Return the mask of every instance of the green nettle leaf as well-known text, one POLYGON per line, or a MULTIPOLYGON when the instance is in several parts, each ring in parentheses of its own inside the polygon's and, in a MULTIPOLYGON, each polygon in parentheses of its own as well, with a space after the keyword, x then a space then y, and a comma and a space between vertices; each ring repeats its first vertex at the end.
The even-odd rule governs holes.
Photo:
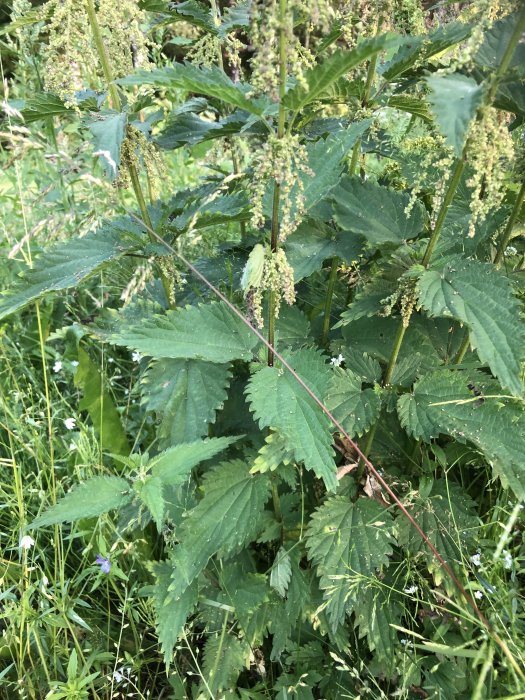
POLYGON ((207 689, 207 693, 211 692, 214 698, 221 690, 234 687, 241 672, 249 661, 252 650, 246 640, 241 640, 230 633, 223 637, 219 634, 209 636, 207 640, 203 655, 203 663, 202 667, 203 677, 206 681, 206 685, 202 687, 207 689))
POLYGON ((202 461, 209 459, 225 449, 240 438, 238 437, 219 437, 175 446, 156 456, 149 461, 148 466, 154 476, 159 478, 163 484, 173 486, 183 483, 187 478, 192 468, 202 461))
POLYGON ((270 586, 276 590, 283 597, 285 597, 290 581, 292 573, 290 556, 287 550, 282 546, 278 551, 270 575, 270 586))
POLYGON ((364 238, 348 231, 338 231, 324 223, 313 219, 307 219, 287 238, 285 245, 288 260, 294 271, 294 279, 296 283, 320 269, 326 259, 338 256, 345 262, 349 264, 356 262, 364 250, 364 238))
POLYGON ((175 600, 169 591, 169 587, 173 575, 174 567, 172 563, 168 561, 152 563, 152 571, 155 577, 155 584, 153 588, 153 600, 155 608, 157 633, 166 664, 170 663, 175 645, 183 629, 187 618, 196 606, 198 597, 198 588, 196 584, 189 587, 175 600))
POLYGON ((110 342, 137 350, 141 353, 155 358, 194 359, 217 363, 226 363, 235 359, 250 359, 258 339, 240 318, 235 315, 225 304, 216 302, 172 310, 162 316, 156 315, 139 325, 124 326, 116 333, 110 336, 110 342))
POLYGON ((395 648, 398 643, 397 632, 392 626, 393 624, 400 625, 405 611, 399 596, 394 589, 384 582, 379 584, 366 586, 361 590, 355 610, 355 626, 359 628, 359 637, 366 636, 368 644, 370 650, 375 652, 377 658, 387 665, 389 677, 395 670, 395 648))
POLYGON ((280 465, 287 465, 291 463, 293 459, 293 451, 288 448, 286 439, 274 431, 269 434, 265 439, 265 445, 261 447, 251 469, 252 473, 261 472, 273 471, 277 470, 280 465))
POLYGON ((233 83, 226 73, 215 66, 211 67, 201 67, 188 63, 175 63, 171 65, 150 71, 140 70, 118 81, 119 84, 129 86, 137 85, 141 86, 150 85, 171 89, 180 89, 218 99, 248 112, 258 115, 262 114, 264 108, 258 103, 247 98, 245 93, 249 90, 249 86, 243 86, 239 83, 233 83))
POLYGON ((159 533, 162 529, 166 506, 163 491, 163 480, 157 476, 151 476, 142 481, 135 481, 133 487, 139 498, 149 511, 156 525, 159 533))
POLYGON ((326 396, 325 402, 327 407, 341 424, 350 437, 361 436, 378 418, 381 407, 381 396, 373 389, 363 389, 361 379, 350 371, 336 368, 326 396))
POLYGON ((498 396, 500 392, 496 382, 480 372, 471 371, 467 373, 456 371, 440 370, 426 376, 414 385, 413 393, 401 396, 398 401, 398 412, 403 428, 415 438, 429 442, 441 433, 453 436, 459 441, 470 441, 481 450, 504 485, 509 485, 518 498, 525 498, 525 412, 521 401, 495 398, 480 399, 469 384, 488 396, 498 396))
POLYGON ((491 370, 504 386, 517 396, 523 395, 523 385, 521 377, 521 365, 525 352, 525 330, 520 318, 520 307, 508 279, 492 265, 478 261, 458 258, 448 262, 442 270, 426 270, 419 280, 419 302, 432 316, 451 316, 468 325, 471 344, 476 350, 481 360, 489 365, 491 370))
POLYGON ((22 274, 22 279, 8 291, 0 295, 0 320, 50 292, 63 290, 73 287, 99 270, 107 263, 120 257, 140 247, 140 240, 132 235, 139 233, 138 225, 121 220, 104 226, 82 238, 72 240, 56 245, 36 260, 33 267, 22 274))
POLYGON ((270 493, 270 483, 268 477, 262 474, 252 475, 244 462, 238 460, 221 464, 205 475, 203 484, 204 496, 197 506, 189 512, 178 532, 179 543, 175 549, 174 556, 177 562, 177 570, 170 587, 173 597, 177 598, 205 567, 210 557, 217 553, 222 556, 239 550, 246 543, 255 538, 259 529, 259 518, 270 493))
POLYGON ((287 108, 297 111, 312 102, 319 99, 332 84, 359 64, 383 50, 392 44, 392 39, 385 36, 380 36, 361 42, 357 47, 348 51, 338 50, 306 73, 305 78, 307 85, 298 84, 288 91, 284 99, 284 103, 287 108))
POLYGON ((208 425, 215 422, 216 411, 221 408, 227 397, 227 390, 231 377, 229 366, 196 360, 176 359, 164 359, 152 362, 142 380, 142 401, 148 411, 154 411, 160 418, 160 424, 156 430, 160 448, 165 448, 177 443, 190 442, 208 434, 208 425))
POLYGON ((65 106, 64 102, 57 96, 50 93, 41 93, 25 101, 22 113, 26 124, 31 123, 38 120, 65 114, 72 113, 73 109, 65 106))
POLYGON ((406 240, 419 236, 425 228, 428 217, 421 203, 414 207, 408 217, 405 213, 405 209, 409 202, 409 194, 396 191, 369 181, 363 181, 358 177, 345 176, 332 192, 334 218, 341 228, 363 235, 372 245, 391 243, 399 244, 406 240))
MULTIPOLYGON (((442 479, 433 481, 431 492, 423 498, 419 497, 409 510, 411 514, 433 544, 449 565, 456 568, 460 567, 466 551, 472 550, 480 524, 475 504, 463 488, 456 484, 442 479)), ((452 582, 448 581, 442 567, 406 518, 399 516, 397 520, 398 542, 400 546, 407 547, 413 555, 420 553, 424 557, 437 585, 444 583, 453 588, 452 582)))
POLYGON ((335 630, 344 619, 346 614, 354 610, 360 593, 369 585, 369 579, 374 578, 376 569, 387 566, 392 550, 393 539, 391 535, 392 517, 378 502, 361 497, 354 503, 344 496, 335 496, 328 499, 313 515, 307 531, 307 546, 309 559, 313 561, 321 578, 320 586, 323 591, 331 627, 335 630))
POLYGON ((392 59, 386 65, 382 72, 383 77, 388 80, 395 80, 415 64, 425 61, 448 48, 466 39, 471 33, 470 25, 459 22, 452 22, 439 27, 426 37, 411 36, 406 39, 392 59))
MULTIPOLYGON (((304 389, 289 372, 277 367, 265 367, 254 374, 248 385, 247 392, 252 410, 261 427, 274 427, 285 437, 289 448, 293 449, 296 460, 304 462, 305 467, 324 480, 326 488, 335 492, 337 485, 330 421, 304 389)), ((311 349, 302 349, 286 357, 293 368, 312 390, 318 398, 323 399, 327 391, 332 374, 321 354, 311 349)))
POLYGON ((380 364, 374 359, 370 357, 365 353, 361 354, 352 351, 345 359, 345 367, 364 382, 373 384, 380 381, 382 376, 382 372, 380 364))
POLYGON ((453 147, 457 156, 461 154, 470 122, 474 117, 483 97, 483 88, 472 78, 459 74, 450 74, 445 76, 435 75, 426 78, 427 85, 430 89, 429 101, 437 123, 449 146, 453 147))
POLYGON ((129 455, 131 449, 117 409, 111 395, 105 386, 97 366, 91 359, 89 354, 79 346, 78 353, 78 360, 79 364, 74 377, 75 386, 82 391, 83 397, 79 403, 79 409, 88 411, 90 417, 99 440, 100 450, 112 452, 116 455, 129 455))
POLYGON ((31 529, 64 522, 70 522, 85 518, 95 517, 104 514, 111 510, 120 508, 131 500, 132 494, 129 482, 124 479, 114 476, 96 476, 77 486, 63 497, 54 505, 30 524, 31 529))
POLYGON ((356 293, 355 297, 347 309, 341 314, 339 322, 334 327, 339 327, 364 317, 369 317, 379 314, 384 308, 386 301, 396 290, 399 283, 377 277, 372 280, 356 293))
POLYGON ((422 119, 427 122, 432 122, 432 116, 425 101, 409 95, 393 95, 388 98, 387 103, 388 107, 409 113, 422 119))
POLYGON ((108 178, 113 181, 117 178, 120 165, 121 153, 121 147, 126 134, 127 118, 127 113, 103 112, 95 116, 85 123, 93 136, 94 154, 100 157, 105 172, 108 178))

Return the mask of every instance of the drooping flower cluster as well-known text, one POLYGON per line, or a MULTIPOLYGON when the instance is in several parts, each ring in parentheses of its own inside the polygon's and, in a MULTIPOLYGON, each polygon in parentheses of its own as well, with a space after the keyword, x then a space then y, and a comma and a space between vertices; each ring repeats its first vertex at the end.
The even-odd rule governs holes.
POLYGON ((280 139, 273 134, 264 145, 256 157, 255 168, 255 176, 251 185, 252 203, 252 225, 257 228, 264 224, 263 201, 268 182, 274 180, 280 187, 280 202, 281 214, 279 238, 282 243, 298 226, 305 212, 304 183, 301 175, 314 176, 308 165, 308 155, 305 147, 300 142, 298 135, 288 135, 280 139))
POLYGON ((154 144, 148 140, 143 132, 133 126, 127 125, 126 136, 121 147, 121 162, 119 170, 119 177, 115 182, 115 186, 127 188, 130 184, 129 175, 129 166, 139 169, 139 161, 141 157, 146 172, 151 193, 152 199, 156 198, 157 190, 160 189, 161 181, 165 173, 165 166, 161 154, 154 144))
POLYGON ((273 252, 266 250, 264 256, 264 262, 261 270, 261 274, 257 275, 257 279, 253 278, 253 286, 249 286, 245 291, 245 295, 249 314, 258 328, 262 328, 264 324, 262 304, 264 292, 274 292, 274 306, 275 318, 278 318, 281 304, 283 300, 289 305, 293 305, 295 301, 294 277, 293 270, 288 261, 283 248, 273 252))
POLYGON ((300 85, 306 86, 305 72, 315 64, 314 55, 299 39, 294 32, 294 12, 306 18, 309 26, 329 25, 327 11, 328 5, 322 0, 309 4, 296 0, 288 0, 287 11, 283 26, 281 26, 279 4, 279 0, 253 0, 250 10, 250 38, 255 52, 251 64, 251 83, 257 92, 269 95, 274 101, 279 99, 280 72, 279 35, 282 28, 286 33, 286 67, 288 76, 292 76, 300 85))
POLYGON ((472 238, 475 234, 476 226, 484 221, 489 213, 499 206, 504 196, 504 179, 514 158, 514 147, 503 113, 489 106, 484 112, 482 118, 472 123, 469 132, 469 163, 472 168, 473 173, 467 182, 467 186, 472 189, 470 207, 472 214, 470 221, 468 235, 472 238))
MULTIPOLYGON (((42 17, 48 17, 46 29, 48 33, 48 42, 44 52, 46 66, 44 73, 46 90, 56 94, 65 100, 66 104, 74 104, 75 93, 91 84, 94 77, 101 75, 101 67, 93 37, 85 0, 48 0, 42 11, 42 17)), ((121 77, 131 72, 134 68, 147 64, 148 44, 140 26, 145 21, 145 13, 139 9, 137 0, 98 0, 97 18, 114 77, 121 77)))

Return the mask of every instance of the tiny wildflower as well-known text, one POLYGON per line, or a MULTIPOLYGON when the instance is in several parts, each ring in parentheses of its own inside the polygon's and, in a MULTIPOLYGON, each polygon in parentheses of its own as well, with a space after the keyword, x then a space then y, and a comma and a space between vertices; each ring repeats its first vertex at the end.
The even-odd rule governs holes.
POLYGON ((343 355, 339 354, 337 357, 333 357, 330 361, 331 365, 336 366, 334 367, 339 367, 345 359, 343 355))
POLYGON ((117 683, 121 683, 124 679, 124 677, 122 673, 118 669, 113 672, 113 680, 117 683))
POLYGON ((478 590, 479 591, 475 591, 474 596, 475 598, 479 600, 479 599, 483 598, 483 592, 478 590))
POLYGON ((20 541, 20 545, 19 545, 21 549, 28 550, 32 547, 33 547, 35 543, 34 539, 30 536, 26 535, 22 537, 20 541))
POLYGON ((134 351, 132 354, 131 359, 132 357, 132 361, 137 363, 140 362, 142 356, 141 355, 138 351, 134 351))
POLYGON ((55 373, 59 373, 62 369, 62 363, 60 360, 56 360, 53 366, 53 370, 55 373))
POLYGON ((101 572, 105 574, 108 574, 110 570, 110 566, 111 566, 109 558, 106 558, 99 554, 98 554, 95 561, 100 567, 101 572))
POLYGON ((481 565, 481 555, 479 551, 470 557, 470 560, 475 567, 479 568, 481 565))
POLYGON ((76 426, 76 419, 71 417, 64 420, 64 424, 67 430, 73 430, 76 426))
POLYGON ((77 367, 79 364, 79 362, 75 360, 71 361, 71 366, 73 367, 77 367))
POLYGON ((512 556, 508 550, 503 550, 503 560, 504 568, 510 570, 512 567, 513 560, 512 556))
POLYGON ((417 593, 418 589, 417 585, 413 585, 409 587, 404 589, 404 593, 411 594, 417 593))

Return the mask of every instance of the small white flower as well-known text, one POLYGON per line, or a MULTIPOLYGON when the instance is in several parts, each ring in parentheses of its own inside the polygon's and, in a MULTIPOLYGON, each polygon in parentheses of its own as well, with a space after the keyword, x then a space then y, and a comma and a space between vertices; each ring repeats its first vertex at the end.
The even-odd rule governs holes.
POLYGON ((132 354, 131 359, 132 357, 132 361, 137 363, 140 362, 141 358, 142 358, 141 354, 137 351, 133 351, 132 354))
POLYGON ((57 373, 61 371, 62 367, 62 363, 60 360, 56 360, 53 366, 53 369, 56 374, 57 373))
POLYGON ((75 360, 71 361, 71 366, 73 367, 77 367, 79 364, 79 362, 75 360))
POLYGON ((507 248, 505 250, 505 256, 507 256, 516 255, 518 251, 517 250, 514 246, 507 246, 507 248))
POLYGON ((408 648, 408 647, 412 647, 413 645, 411 641, 407 639, 402 639, 401 638, 400 643, 408 648))
POLYGON ((333 366, 338 367, 339 367, 345 359, 343 355, 341 354, 340 354, 336 357, 331 358, 330 362, 333 366))
POLYGON ((470 557, 470 560, 475 567, 479 568, 481 565, 481 555, 479 551, 470 557))
POLYGON ((35 543, 34 539, 30 536, 26 535, 22 537, 20 541, 20 545, 19 545, 21 549, 28 550, 32 547, 33 547, 35 543))
POLYGON ((78 449, 78 445, 73 441, 71 441, 69 445, 69 450, 72 451, 76 450, 78 449))
POLYGON ((71 417, 64 420, 64 424, 67 430, 72 430, 75 428, 76 424, 76 419, 71 417))
POLYGON ((509 570, 512 568, 513 560, 512 556, 508 550, 503 550, 503 560, 504 568, 509 570))
POLYGON ((124 676, 118 669, 113 672, 113 679, 116 683, 120 683, 124 680, 124 676))
POLYGON ((474 592, 474 597, 479 600, 479 599, 483 598, 483 592, 479 590, 478 590, 474 592))
POLYGON ((417 585, 413 585, 409 587, 404 589, 404 593, 411 594, 415 593, 419 590, 418 589, 417 585))

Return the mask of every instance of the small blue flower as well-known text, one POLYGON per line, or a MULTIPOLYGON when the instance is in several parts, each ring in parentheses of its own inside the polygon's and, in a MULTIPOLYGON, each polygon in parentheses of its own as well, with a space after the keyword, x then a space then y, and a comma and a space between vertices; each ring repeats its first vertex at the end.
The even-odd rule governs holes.
POLYGON ((109 558, 104 558, 102 555, 98 554, 96 558, 96 564, 100 565, 101 572, 107 575, 110 571, 110 566, 111 566, 109 558))

